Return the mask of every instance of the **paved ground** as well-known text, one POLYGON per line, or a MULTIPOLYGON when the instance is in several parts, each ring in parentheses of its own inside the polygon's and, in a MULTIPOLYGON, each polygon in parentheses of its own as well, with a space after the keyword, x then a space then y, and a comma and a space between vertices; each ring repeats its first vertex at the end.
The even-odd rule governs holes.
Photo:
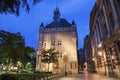
POLYGON ((106 76, 102 76, 97 74, 83 73, 85 74, 82 73, 82 74, 73 75, 60 78, 61 79, 56 79, 59 80, 120 80, 120 79, 116 78, 111 78, 106 76))

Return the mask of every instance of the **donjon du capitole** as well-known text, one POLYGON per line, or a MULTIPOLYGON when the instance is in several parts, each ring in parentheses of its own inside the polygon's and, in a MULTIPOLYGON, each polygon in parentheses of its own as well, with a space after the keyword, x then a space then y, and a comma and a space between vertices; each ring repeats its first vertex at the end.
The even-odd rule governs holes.
POLYGON ((39 31, 38 48, 36 60, 36 71, 47 71, 48 69, 48 64, 46 64, 42 62, 41 61, 41 57, 40 55, 42 50, 47 49, 54 48, 60 52, 58 60, 58 64, 51 63, 50 66, 49 70, 53 72, 55 72, 64 73, 66 69, 67 73, 69 73, 70 72, 74 74, 74 73, 78 73, 78 55, 77 53, 78 43, 77 30, 75 22, 73 20, 70 24, 65 18, 60 18, 60 11, 58 7, 56 7, 53 13, 53 20, 52 22, 45 26, 44 25, 42 22, 39 29, 39 31), (63 61, 65 60, 64 57, 66 57, 66 61, 63 61), (66 65, 65 63, 66 62, 66 65))

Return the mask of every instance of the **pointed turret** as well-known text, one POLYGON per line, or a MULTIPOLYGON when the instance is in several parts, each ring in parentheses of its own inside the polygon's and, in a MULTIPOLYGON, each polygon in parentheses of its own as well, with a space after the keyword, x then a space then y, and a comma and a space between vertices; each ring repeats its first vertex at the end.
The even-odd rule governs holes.
POLYGON ((44 27, 44 25, 45 24, 41 23, 40 28, 44 27))
POLYGON ((74 19, 72 22, 72 26, 76 26, 75 21, 74 23, 74 19))
POLYGON ((44 25, 45 24, 41 23, 39 29, 39 33, 43 27, 44 29, 44 25))

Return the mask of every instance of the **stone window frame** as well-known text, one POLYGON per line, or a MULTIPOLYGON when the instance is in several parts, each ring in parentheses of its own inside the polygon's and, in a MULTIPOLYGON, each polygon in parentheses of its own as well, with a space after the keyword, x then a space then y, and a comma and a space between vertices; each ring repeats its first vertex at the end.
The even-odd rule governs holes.
POLYGON ((76 69, 77 66, 75 61, 74 61, 70 63, 70 68, 72 69, 76 69))
POLYGON ((62 45, 62 41, 60 40, 58 40, 58 46, 61 46, 62 45))
POLYGON ((51 42, 52 47, 53 46, 55 46, 55 42, 57 41, 53 40, 51 42))

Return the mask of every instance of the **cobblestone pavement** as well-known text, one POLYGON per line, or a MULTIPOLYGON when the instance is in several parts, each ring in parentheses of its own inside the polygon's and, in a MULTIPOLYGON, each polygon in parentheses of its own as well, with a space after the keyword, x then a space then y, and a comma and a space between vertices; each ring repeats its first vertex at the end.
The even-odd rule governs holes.
POLYGON ((111 78, 106 76, 102 76, 97 74, 83 73, 85 74, 79 74, 75 75, 67 76, 57 79, 58 80, 120 80, 120 77, 119 79, 117 78, 111 78))

